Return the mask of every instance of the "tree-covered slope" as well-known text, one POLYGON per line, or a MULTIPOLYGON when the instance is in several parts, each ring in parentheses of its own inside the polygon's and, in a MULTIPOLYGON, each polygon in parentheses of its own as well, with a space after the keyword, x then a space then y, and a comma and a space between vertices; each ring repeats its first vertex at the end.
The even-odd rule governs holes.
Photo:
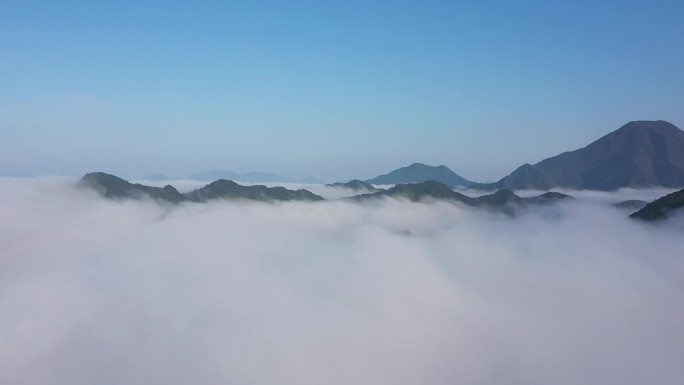
POLYGON ((158 200, 176 203, 184 201, 186 198, 173 187, 169 185, 162 188, 147 186, 139 184, 134 184, 113 175, 100 172, 89 173, 82 177, 79 183, 81 186, 91 188, 108 198, 113 198, 117 199, 126 198, 130 198, 137 199, 147 197, 158 200))
POLYGON ((638 211, 630 215, 631 218, 639 219, 649 221, 660 220, 665 219, 671 215, 676 211, 682 211, 682 207, 684 207, 684 189, 683 189, 662 197, 648 204, 638 211))
POLYGON ((553 192, 546 193, 539 196, 524 198, 517 196, 513 191, 505 189, 500 190, 494 193, 474 198, 454 191, 447 186, 439 182, 433 181, 426 182, 407 184, 400 184, 386 190, 381 191, 369 194, 364 194, 349 198, 356 201, 362 201, 387 197, 415 201, 438 200, 458 202, 475 207, 500 207, 508 205, 516 205, 517 206, 547 204, 572 197, 564 194, 553 192))
POLYGON ((283 187, 268 187, 261 185, 245 186, 238 184, 233 181, 221 179, 213 182, 201 188, 185 194, 186 199, 196 202, 204 202, 214 199, 244 199, 264 201, 318 201, 323 200, 323 198, 304 189, 294 190, 290 190, 283 187))
POLYGON ((78 183, 84 187, 91 188, 108 198, 120 199, 125 198, 138 199, 147 197, 157 200, 177 203, 185 201, 204 202, 213 199, 243 199, 265 201, 316 201, 323 200, 323 198, 304 189, 296 190, 290 190, 283 187, 268 187, 260 185, 252 186, 244 186, 228 180, 218 180, 191 192, 182 194, 170 185, 160 188, 131 183, 116 176, 100 172, 86 174, 78 183))
POLYGON ((356 179, 346 182, 339 182, 325 185, 331 187, 340 187, 347 188, 351 189, 355 191, 364 191, 373 192, 379 190, 372 185, 366 182, 356 179))

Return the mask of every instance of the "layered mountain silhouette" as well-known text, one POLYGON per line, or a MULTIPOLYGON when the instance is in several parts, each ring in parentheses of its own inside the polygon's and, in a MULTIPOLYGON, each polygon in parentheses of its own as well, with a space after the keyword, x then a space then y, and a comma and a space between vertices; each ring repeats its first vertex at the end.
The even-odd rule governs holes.
MULTIPOLYGON (((170 185, 163 187, 155 187, 129 182, 113 175, 100 172, 87 173, 79 182, 79 185, 96 191, 106 198, 115 199, 140 199, 149 198, 166 203, 197 202, 201 203, 218 199, 235 199, 265 201, 307 201, 311 202, 324 200, 323 198, 305 189, 291 190, 281 187, 268 187, 260 185, 244 186, 229 180, 217 180, 201 188, 182 194, 170 185)), ((529 198, 521 198, 509 190, 503 189, 495 193, 473 198, 454 191, 444 184, 436 181, 429 181, 412 184, 399 184, 389 189, 347 198, 357 202, 388 197, 418 201, 441 200, 462 203, 474 207, 497 208, 504 212, 512 212, 509 208, 537 204, 547 204, 572 197, 563 194, 552 192, 529 198)))
POLYGON ((573 198, 565 194, 554 192, 548 192, 535 197, 523 198, 518 196, 512 191, 507 189, 503 189, 491 194, 478 197, 470 197, 454 191, 449 187, 442 183, 435 181, 426 181, 426 182, 407 184, 400 184, 386 190, 379 191, 374 193, 358 195, 347 199, 358 201, 362 201, 374 199, 380 199, 386 197, 406 199, 412 201, 437 200, 454 201, 463 203, 469 206, 478 207, 500 207, 508 205, 529 205, 553 203, 561 200, 573 198))
MULTIPOLYGON (((268 187, 260 185, 244 186, 228 180, 218 180, 196 190, 181 195, 173 186, 155 187, 129 182, 113 175, 100 172, 92 172, 82 177, 79 182, 80 187, 93 189, 106 198, 115 199, 140 199, 149 198, 159 201, 174 204, 184 202, 205 202, 218 199, 232 199, 266 201, 323 201, 323 198, 305 189, 291 190, 281 187, 268 187)), ((508 189, 502 189, 494 193, 477 197, 471 197, 454 191, 444 184, 436 181, 427 181, 419 183, 399 184, 386 190, 381 190, 371 193, 358 195, 345 199, 359 202, 387 198, 385 197, 404 199, 415 202, 437 200, 463 203, 467 206, 492 209, 509 214, 515 214, 517 208, 528 206, 549 204, 573 198, 571 196, 556 192, 549 192, 533 197, 521 197, 508 189)), ((684 189, 667 195, 647 204, 629 216, 632 218, 651 221, 666 219, 676 211, 684 213, 684 189)), ((645 201, 624 201, 615 206, 625 209, 641 206, 645 201)))
POLYGON ((684 189, 683 189, 662 197, 646 205, 638 211, 630 215, 631 218, 649 221, 662 220, 667 218, 677 211, 684 214, 684 189))
POLYGON ((494 183, 471 185, 474 189, 491 190, 504 188, 513 189, 531 189, 546 190, 554 188, 584 189, 610 191, 626 187, 640 188, 657 186, 668 187, 684 187, 684 132, 672 124, 664 121, 633 121, 610 133, 581 149, 564 153, 544 160, 534 165, 525 164, 506 177, 494 183))
POLYGON ((414 163, 409 166, 400 168, 389 173, 381 175, 371 179, 366 180, 365 182, 376 185, 391 184, 396 184, 417 183, 429 181, 438 181, 449 187, 464 187, 471 186, 472 182, 458 175, 444 165, 436 166, 431 166, 420 163, 414 163))
POLYGON ((201 188, 185 194, 186 199, 196 202, 204 202, 214 199, 244 199, 264 201, 270 201, 274 200, 283 201, 318 201, 323 200, 323 198, 305 189, 294 190, 290 190, 283 187, 268 187, 261 185, 246 186, 240 185, 233 181, 222 179, 213 182, 201 188))
POLYGON ((268 187, 260 185, 244 186, 228 180, 217 180, 197 190, 182 194, 170 185, 160 188, 131 183, 116 176, 100 172, 87 173, 78 183, 82 186, 93 189, 105 197, 116 199, 130 198, 137 199, 148 197, 156 200, 174 203, 186 201, 203 202, 214 199, 241 199, 265 201, 319 201, 323 198, 304 189, 296 190, 290 190, 283 187, 268 187))
POLYGON ((181 202, 188 199, 173 187, 169 185, 162 188, 157 187, 153 187, 135 183, 131 183, 116 176, 100 172, 89 173, 82 177, 79 183, 82 186, 93 189, 105 197, 115 199, 129 198, 136 199, 148 197, 153 199, 175 203, 181 202))

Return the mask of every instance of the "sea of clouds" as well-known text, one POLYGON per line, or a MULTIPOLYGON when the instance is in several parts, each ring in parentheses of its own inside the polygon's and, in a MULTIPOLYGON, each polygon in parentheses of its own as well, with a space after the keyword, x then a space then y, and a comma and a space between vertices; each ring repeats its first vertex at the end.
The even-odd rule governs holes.
MULTIPOLYGON (((79 384, 313 384, 545 384, 682 384, 684 367, 684 217, 653 225, 628 219, 628 213, 607 204, 656 192, 624 191, 610 195, 581 192, 578 199, 550 207, 529 210, 513 217, 442 202, 412 203, 389 199, 360 204, 346 201, 274 203, 221 201, 172 207, 149 201, 112 201, 76 187, 69 178, 0 178, 0 383, 18 385, 79 384)), ((349 194, 329 189, 328 197, 349 194)))

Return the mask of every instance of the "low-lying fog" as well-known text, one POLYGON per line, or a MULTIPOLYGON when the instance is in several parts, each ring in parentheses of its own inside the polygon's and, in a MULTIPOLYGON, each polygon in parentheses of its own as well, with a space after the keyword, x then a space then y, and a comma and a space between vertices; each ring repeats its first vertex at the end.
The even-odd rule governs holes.
MULTIPOLYGON (((641 200, 649 202, 677 190, 662 188, 640 189, 625 188, 615 192, 607 192, 583 190, 579 191, 564 189, 554 189, 550 191, 560 192, 587 201, 610 203, 614 204, 627 200, 641 200)), ((333 187, 320 184, 285 183, 253 183, 237 181, 237 183, 244 185, 252 185, 261 184, 269 187, 280 186, 290 189, 306 189, 329 200, 334 200, 349 197, 358 194, 367 193, 367 191, 354 191, 348 188, 340 187, 333 187)), ((192 180, 177 180, 137 180, 131 182, 158 187, 163 187, 170 184, 183 194, 204 186, 211 182, 192 180)), ((468 189, 455 189, 458 193, 473 197, 490 194, 493 192, 468 189)), ((523 190, 516 190, 516 194, 523 197, 527 197, 539 195, 547 191, 523 190)), ((379 185, 378 188, 385 189, 393 187, 395 185, 379 185)))
POLYGON ((0 180, 0 377, 5 384, 167 384, 423 384, 620 384, 680 384, 684 375, 684 217, 655 225, 630 220, 625 212, 605 204, 634 197, 600 194, 603 199, 580 199, 510 217, 444 203, 412 203, 388 200, 360 204, 342 201, 303 203, 216 202, 168 207, 148 201, 111 201, 73 187, 74 180, 61 178, 5 179, 0 180))

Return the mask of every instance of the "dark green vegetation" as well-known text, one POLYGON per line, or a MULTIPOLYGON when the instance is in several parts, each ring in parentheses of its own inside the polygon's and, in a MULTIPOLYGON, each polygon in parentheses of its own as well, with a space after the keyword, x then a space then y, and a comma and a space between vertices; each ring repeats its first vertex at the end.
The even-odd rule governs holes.
POLYGON ((454 191, 450 188, 442 183, 435 181, 421 182, 423 183, 405 184, 397 185, 389 189, 369 194, 359 195, 348 199, 356 201, 361 201, 386 197, 406 199, 412 201, 441 200, 459 202, 475 207, 500 207, 510 205, 525 205, 546 204, 555 202, 572 197, 564 194, 553 192, 546 193, 539 196, 528 198, 522 198, 518 196, 510 190, 503 189, 491 194, 474 198, 454 191))
MULTIPOLYGON (((184 194, 179 193, 173 186, 166 186, 162 188, 135 184, 109 174, 98 172, 86 174, 80 181, 80 186, 91 188, 108 198, 119 199, 129 198, 138 199, 148 197, 162 202, 177 203, 186 201, 193 202, 205 202, 216 199, 238 199, 264 201, 320 201, 324 198, 303 189, 297 190, 289 190, 283 187, 267 187, 262 185, 244 186, 228 180, 217 180, 203 187, 184 194)), ((456 202, 460 202, 473 207, 497 207, 497 208, 535 204, 545 204, 554 202, 571 197, 566 195, 552 192, 529 198, 522 198, 514 194, 511 190, 503 189, 492 194, 474 198, 456 192, 444 184, 436 181, 429 181, 418 183, 397 185, 387 190, 377 190, 376 192, 354 196, 348 199, 356 201, 362 201, 387 197, 407 199, 411 201, 442 200, 456 202)), ((352 186, 365 186, 364 181, 360 184, 353 183, 352 186)))
POLYGON ((264 201, 319 201, 323 198, 306 190, 289 190, 282 187, 268 187, 260 185, 250 186, 243 186, 229 180, 218 180, 201 188, 185 194, 181 194, 174 188, 168 185, 162 188, 146 186, 139 184, 134 184, 112 175, 100 172, 86 174, 80 181, 80 185, 96 190, 105 197, 114 199, 131 198, 137 199, 147 197, 160 201, 175 203, 186 201, 199 202, 205 202, 212 199, 244 199, 264 201))
POLYGON ((573 198, 571 196, 557 192, 547 192, 540 195, 532 197, 524 198, 523 197, 523 201, 527 203, 537 204, 541 204, 552 203, 561 200, 569 198, 573 198))
POLYGON ((399 184, 391 188, 373 193, 358 195, 349 199, 357 201, 387 197, 406 199, 412 201, 418 201, 427 199, 442 200, 453 200, 462 202, 470 205, 473 198, 455 192, 445 184, 435 181, 427 181, 419 183, 399 184))
POLYGON ((636 212, 630 215, 631 218, 639 219, 649 221, 660 220, 665 219, 675 211, 680 210, 684 205, 684 188, 660 198, 648 204, 636 212))
POLYGON ((449 187, 467 187, 474 183, 467 180, 458 175, 444 165, 436 166, 431 166, 419 163, 413 163, 415 164, 395 170, 387 174, 378 176, 374 178, 364 181, 371 184, 395 184, 416 183, 430 181, 438 181, 449 187))
POLYGON ((356 179, 350 181, 345 183, 339 182, 325 185, 331 187, 342 187, 351 189, 355 191, 366 191, 373 192, 379 190, 372 185, 366 182, 356 179))
POLYGON ((176 203, 186 200, 185 196, 169 185, 162 188, 147 186, 139 184, 133 184, 116 176, 100 172, 95 172, 87 174, 81 178, 80 185, 91 188, 108 198, 118 199, 127 198, 132 198, 137 199, 147 197, 162 201, 166 201, 176 203))
MULTIPOLYGON (((262 185, 244 186, 228 180, 218 180, 196 190, 183 194, 170 185, 160 188, 131 183, 116 176, 100 172, 87 173, 80 181, 78 185, 93 189, 105 197, 113 199, 132 199, 151 198, 155 200, 169 203, 192 202, 205 202, 217 199, 234 199, 253 200, 269 202, 274 201, 321 201, 323 198, 305 189, 291 190, 281 187, 267 187, 262 185)), ((557 192, 548 192, 535 197, 522 198, 509 189, 502 189, 494 193, 477 197, 470 197, 454 191, 444 184, 436 181, 427 181, 422 183, 399 184, 389 189, 355 196, 347 199, 359 202, 387 197, 412 201, 423 201, 438 200, 462 203, 472 207, 494 208, 510 214, 514 214, 515 208, 533 205, 546 205, 573 197, 557 192)), ((660 198, 635 212, 629 217, 647 220, 657 220, 666 218, 670 213, 684 206, 684 189, 660 198)), ((616 208, 635 209, 646 202, 640 201, 626 201, 616 204, 616 208)), ((362 182, 353 186, 363 186, 362 182)))
POLYGON ((633 121, 581 149, 564 153, 544 160, 534 165, 526 164, 520 167, 512 173, 495 183, 477 184, 470 187, 485 190, 492 190, 504 188, 546 190, 556 187, 575 189, 584 189, 610 191, 625 187, 639 188, 656 186, 671 187, 684 187, 684 132, 675 126, 665 121, 633 121))
POLYGON ((476 202, 480 205, 490 206, 497 207, 509 204, 519 204, 524 202, 523 198, 516 195, 513 191, 506 189, 501 189, 494 193, 489 195, 484 195, 476 198, 476 202))
POLYGON ((281 201, 318 201, 323 200, 323 198, 304 189, 294 190, 290 190, 283 187, 268 187, 261 185, 246 186, 240 185, 232 181, 222 179, 213 182, 201 188, 185 194, 188 199, 195 202, 204 202, 214 199, 243 199, 265 201, 270 201, 274 200, 281 201))

